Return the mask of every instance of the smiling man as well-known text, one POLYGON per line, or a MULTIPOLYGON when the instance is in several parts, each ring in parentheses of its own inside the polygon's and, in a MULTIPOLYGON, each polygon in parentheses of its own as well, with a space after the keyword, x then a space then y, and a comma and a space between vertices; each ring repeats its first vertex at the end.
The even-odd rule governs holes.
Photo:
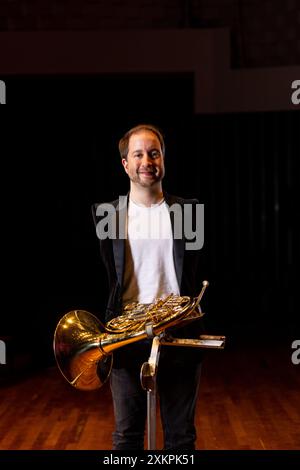
POLYGON ((130 189, 132 198, 142 198, 145 202, 145 206, 157 202, 163 197, 162 188, 162 180, 165 174, 164 159, 164 146, 158 135, 154 134, 151 130, 141 128, 138 132, 131 135, 128 141, 125 137, 120 143, 119 147, 122 159, 122 163, 130 179, 130 189))
MULTIPOLYGON (((198 205, 197 199, 188 200, 168 194, 162 187, 162 181, 165 174, 165 146, 162 134, 158 128, 152 125, 142 124, 131 129, 120 139, 119 150, 123 167, 130 180, 130 188, 122 209, 117 200, 110 203, 116 210, 117 225, 124 225, 122 232, 126 237, 100 239, 100 252, 108 273, 109 285, 109 293, 106 314, 106 321, 123 313, 126 306, 132 302, 148 304, 172 293, 178 295, 197 296, 200 283, 197 271, 199 249, 190 250, 186 249, 185 231, 181 230, 182 238, 174 237, 174 214, 170 209, 176 207, 184 212, 185 206, 194 207, 198 205)), ((194 421, 200 376, 202 356, 198 349, 188 348, 162 347, 157 379, 161 416, 164 435, 164 449, 171 450, 195 449, 196 432, 194 421)), ((136 450, 144 448, 145 425, 147 414, 147 396, 141 385, 140 378, 140 370, 143 363, 148 360, 152 341, 147 339, 116 350, 110 379, 115 418, 115 430, 113 434, 113 450, 136 450)), ((202 332, 202 324, 198 321, 191 325, 177 328, 176 337, 197 337, 202 332)), ((99 211, 101 204, 93 204, 93 214, 96 227, 100 220, 99 211)))

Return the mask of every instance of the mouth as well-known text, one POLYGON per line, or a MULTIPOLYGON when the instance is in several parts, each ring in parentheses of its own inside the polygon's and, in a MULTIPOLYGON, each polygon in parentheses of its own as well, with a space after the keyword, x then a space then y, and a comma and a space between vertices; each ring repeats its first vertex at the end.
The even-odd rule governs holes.
POLYGON ((152 176, 156 174, 156 171, 141 171, 137 173, 147 176, 152 176))

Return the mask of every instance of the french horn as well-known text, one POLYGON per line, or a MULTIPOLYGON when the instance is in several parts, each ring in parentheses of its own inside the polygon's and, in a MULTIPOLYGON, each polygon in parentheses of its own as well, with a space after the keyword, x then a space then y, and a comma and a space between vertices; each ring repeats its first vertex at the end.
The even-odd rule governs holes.
POLYGON ((56 362, 62 374, 71 385, 81 390, 93 390, 101 387, 109 377, 113 361, 113 351, 117 349, 146 338, 152 338, 159 335, 168 328, 189 321, 197 320, 204 315, 200 308, 200 301, 209 281, 203 281, 203 286, 198 298, 171 294, 150 304, 133 303, 126 306, 121 315, 108 322, 104 326, 98 318, 86 310, 74 310, 67 313, 61 318, 55 330, 53 346, 56 362))

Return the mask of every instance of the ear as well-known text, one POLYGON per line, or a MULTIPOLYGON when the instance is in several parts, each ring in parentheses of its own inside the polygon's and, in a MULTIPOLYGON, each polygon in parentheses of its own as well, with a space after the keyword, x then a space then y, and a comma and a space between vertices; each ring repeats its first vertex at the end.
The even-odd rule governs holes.
POLYGON ((124 158, 122 158, 122 164, 124 168, 126 173, 128 173, 128 161, 124 158))

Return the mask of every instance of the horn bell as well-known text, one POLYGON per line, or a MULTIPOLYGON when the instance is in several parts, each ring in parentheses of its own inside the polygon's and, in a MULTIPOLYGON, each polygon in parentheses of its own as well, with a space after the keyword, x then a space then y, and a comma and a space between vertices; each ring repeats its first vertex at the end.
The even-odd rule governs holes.
POLYGON ((89 312, 82 310, 75 310, 69 312, 62 317, 55 330, 53 348, 54 346, 54 353, 57 364, 62 374, 69 383, 80 390, 91 390, 99 388, 107 381, 112 367, 113 357, 111 353, 108 354, 101 349, 101 337, 105 335, 105 328, 98 318, 89 312))

